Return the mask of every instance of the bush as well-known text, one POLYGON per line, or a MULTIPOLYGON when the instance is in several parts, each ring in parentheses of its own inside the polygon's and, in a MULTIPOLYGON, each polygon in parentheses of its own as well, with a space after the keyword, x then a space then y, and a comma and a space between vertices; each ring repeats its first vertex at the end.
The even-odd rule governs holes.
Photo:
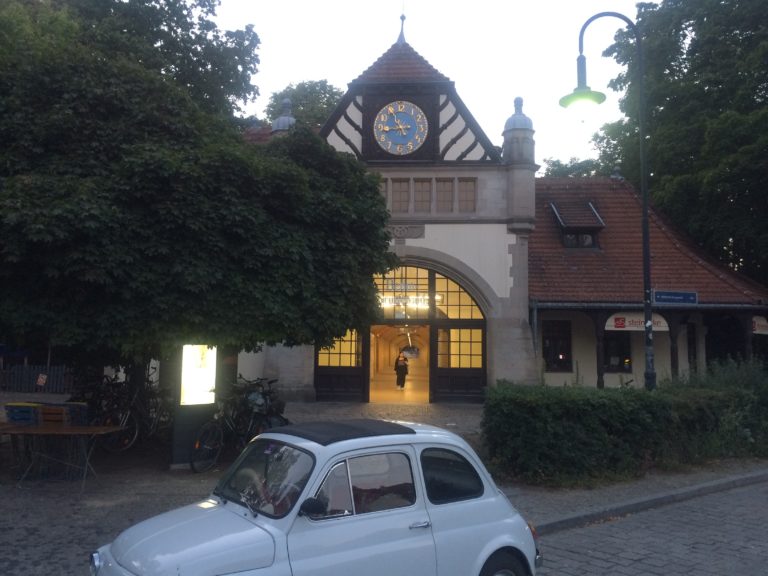
POLYGON ((515 386, 503 381, 488 392, 481 426, 485 445, 493 467, 500 473, 528 482, 556 484, 585 483, 639 475, 650 467, 697 463, 708 459, 727 456, 766 455, 768 451, 768 384, 765 373, 751 365, 734 365, 714 367, 711 376, 680 382, 666 382, 653 392, 637 389, 601 389, 515 386))

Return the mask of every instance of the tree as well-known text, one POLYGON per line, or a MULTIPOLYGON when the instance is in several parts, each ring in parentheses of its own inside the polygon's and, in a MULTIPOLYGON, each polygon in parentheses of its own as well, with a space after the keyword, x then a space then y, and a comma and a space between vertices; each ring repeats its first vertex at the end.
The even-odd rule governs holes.
POLYGON ((572 157, 567 163, 551 158, 547 158, 544 160, 546 164, 545 176, 550 177, 591 177, 605 172, 598 160, 592 159, 579 160, 578 158, 572 157))
POLYGON ((292 108, 292 114, 296 121, 312 127, 322 126, 343 95, 343 91, 331 85, 326 80, 301 82, 296 85, 291 84, 281 91, 272 94, 266 109, 268 120, 273 121, 281 115, 283 110, 283 101, 287 98, 291 100, 292 108))
POLYGON ((392 266, 385 226, 388 215, 375 178, 358 161, 337 153, 310 131, 298 129, 263 147, 249 146, 242 139, 233 116, 232 101, 252 91, 236 82, 218 92, 205 88, 208 62, 187 61, 187 73, 170 64, 179 77, 200 81, 177 80, 147 44, 155 45, 157 35, 148 30, 122 40, 124 49, 112 50, 112 35, 102 45, 99 30, 116 30, 110 21, 118 11, 126 18, 121 28, 134 31, 146 20, 145 5, 155 6, 158 26, 164 8, 181 2, 114 1, 114 10, 100 10, 106 0, 67 2, 15 0, 0 7, 0 338, 6 344, 49 342, 64 349, 134 356, 159 355, 164 348, 194 342, 248 349, 275 342, 327 344, 347 329, 371 322, 378 309, 372 276, 392 266))
MULTIPOLYGON (((702 0, 698 2, 666 0, 660 4, 640 4, 637 23, 643 36, 644 48, 649 171, 652 198, 657 209, 694 238, 707 251, 725 263, 763 283, 768 283, 768 230, 764 222, 768 209, 768 104, 768 29, 765 25, 765 6, 762 0, 702 0)), ((638 104, 636 47, 632 35, 624 30, 617 35, 617 43, 606 52, 628 68, 611 85, 617 89, 627 89, 621 106, 627 119, 605 126, 597 142, 601 162, 611 165, 618 162, 632 182, 639 182, 637 119, 638 104)))

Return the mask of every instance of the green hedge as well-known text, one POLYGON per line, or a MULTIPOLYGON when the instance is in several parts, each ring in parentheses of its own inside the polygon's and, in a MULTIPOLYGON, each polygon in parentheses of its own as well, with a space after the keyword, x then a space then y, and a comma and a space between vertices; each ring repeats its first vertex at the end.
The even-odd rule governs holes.
POLYGON ((708 386, 668 383, 653 392, 637 389, 593 389, 569 387, 517 386, 504 382, 490 390, 485 404, 482 424, 483 440, 493 467, 500 473, 526 482, 562 484, 579 483, 640 475, 650 467, 697 463, 713 458, 729 456, 768 456, 768 393, 764 380, 756 386, 708 386))

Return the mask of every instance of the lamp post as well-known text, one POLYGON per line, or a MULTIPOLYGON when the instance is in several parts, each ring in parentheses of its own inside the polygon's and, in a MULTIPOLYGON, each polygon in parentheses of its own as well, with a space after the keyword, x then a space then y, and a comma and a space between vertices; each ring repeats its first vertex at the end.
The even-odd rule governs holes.
POLYGON ((652 292, 651 283, 650 242, 649 234, 647 169, 645 155, 645 115, 644 62, 640 32, 634 22, 622 14, 615 12, 601 12, 589 18, 582 27, 579 36, 579 55, 577 59, 577 86, 572 93, 565 96, 559 100, 561 106, 567 107, 577 101, 589 101, 599 104, 605 100, 605 95, 590 89, 586 82, 586 59, 583 54, 583 39, 586 28, 594 21, 603 17, 614 17, 623 20, 635 36, 637 55, 637 74, 635 79, 638 89, 638 129, 640 141, 639 149, 640 169, 640 190, 642 201, 642 249, 643 271, 643 301, 645 344, 645 364, 644 381, 646 389, 653 390, 656 386, 656 374, 654 364, 653 335, 653 323, 651 301, 652 292))

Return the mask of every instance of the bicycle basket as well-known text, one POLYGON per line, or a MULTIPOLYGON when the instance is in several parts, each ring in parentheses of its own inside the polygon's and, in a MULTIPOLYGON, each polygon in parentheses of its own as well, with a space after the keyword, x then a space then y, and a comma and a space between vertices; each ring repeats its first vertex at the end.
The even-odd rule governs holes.
POLYGON ((247 398, 248 405, 255 410, 263 410, 265 405, 265 399, 263 394, 259 391, 255 391, 248 393, 247 398))

